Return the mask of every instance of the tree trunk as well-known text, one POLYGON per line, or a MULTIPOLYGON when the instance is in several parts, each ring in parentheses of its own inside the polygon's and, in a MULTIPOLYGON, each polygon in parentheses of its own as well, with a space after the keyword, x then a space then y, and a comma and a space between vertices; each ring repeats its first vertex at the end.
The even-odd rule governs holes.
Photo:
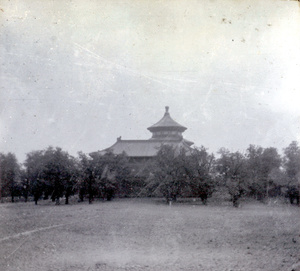
POLYGON ((203 205, 206 205, 207 203, 207 198, 201 198, 203 205))
POLYGON ((79 192, 79 202, 83 202, 84 200, 84 193, 83 189, 80 189, 79 192))
POLYGON ((235 207, 239 207, 239 196, 235 195, 234 195, 232 199, 233 203, 234 208, 235 207))

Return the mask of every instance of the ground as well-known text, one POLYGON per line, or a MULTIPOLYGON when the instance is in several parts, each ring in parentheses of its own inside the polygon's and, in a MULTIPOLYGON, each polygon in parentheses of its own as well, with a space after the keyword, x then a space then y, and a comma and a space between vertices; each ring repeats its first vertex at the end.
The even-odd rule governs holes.
POLYGON ((300 245, 299 234, 300 224, 299 207, 281 203, 266 204, 255 202, 244 203, 240 208, 234 208, 229 204, 214 204, 203 206, 199 202, 179 203, 168 206, 159 200, 149 199, 118 199, 111 202, 101 201, 92 204, 80 203, 56 206, 49 202, 43 202, 35 207, 34 202, 22 203, 8 203, 0 204, 0 270, 7 271, 68 271, 87 270, 91 271, 104 270, 143 270, 147 271, 154 270, 223 270, 248 270, 298 270, 300 245))

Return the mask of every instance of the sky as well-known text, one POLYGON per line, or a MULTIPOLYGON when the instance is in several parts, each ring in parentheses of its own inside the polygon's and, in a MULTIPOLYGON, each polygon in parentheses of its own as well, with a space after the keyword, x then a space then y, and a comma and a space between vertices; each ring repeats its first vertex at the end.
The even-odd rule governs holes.
POLYGON ((245 151, 250 144, 266 147, 276 147, 280 151, 294 140, 300 141, 300 5, 298 1, 264 0, 203 0, 199 1, 165 0, 105 0, 101 1, 75 0, 66 1, 56 0, 1 0, 0 8, 0 153, 14 152, 21 163, 26 157, 27 152, 58 146, 75 156, 79 150, 86 153, 104 149, 115 143, 117 137, 124 139, 148 139, 152 135, 146 128, 161 120, 166 106, 170 106, 170 114, 173 119, 188 128, 184 134, 185 138, 194 142, 195 146, 203 146, 215 154, 222 146, 232 151, 245 151))

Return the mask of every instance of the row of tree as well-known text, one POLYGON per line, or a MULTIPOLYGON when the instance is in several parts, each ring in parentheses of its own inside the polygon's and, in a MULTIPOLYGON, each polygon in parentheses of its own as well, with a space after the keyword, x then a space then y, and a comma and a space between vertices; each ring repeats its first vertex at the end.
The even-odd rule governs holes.
POLYGON ((238 206, 239 200, 243 195, 252 196, 259 200, 271 197, 284 195, 288 196, 292 204, 296 200, 299 205, 300 156, 300 149, 297 142, 292 142, 288 147, 284 149, 284 156, 281 157, 275 148, 266 148, 250 145, 245 154, 238 152, 231 152, 225 149, 221 149, 218 153, 219 157, 216 159, 213 154, 209 154, 205 148, 194 149, 188 154, 182 151, 178 153, 170 147, 166 146, 159 151, 157 159, 156 169, 147 183, 146 189, 156 192, 159 191, 169 200, 176 200, 177 197, 186 194, 201 198, 204 204, 214 191, 221 187, 226 189, 230 196, 234 206, 238 206))
POLYGON ((24 197, 26 202, 29 196, 33 197, 36 205, 39 199, 51 199, 58 204, 61 198, 65 197, 65 203, 68 204, 70 196, 77 194, 82 202, 86 197, 91 204, 95 197, 104 198, 111 200, 115 195, 122 196, 164 196, 168 202, 181 197, 199 197, 205 205, 207 200, 219 188, 226 189, 230 196, 234 206, 238 206, 239 199, 244 195, 252 196, 259 200, 284 194, 290 198, 292 204, 295 199, 299 204, 300 150, 298 143, 294 141, 285 149, 282 158, 276 148, 263 148, 258 146, 250 145, 246 153, 236 152, 231 152, 225 149, 219 150, 217 158, 203 147, 195 148, 188 152, 183 150, 175 149, 168 145, 163 145, 155 158, 146 162, 133 162, 125 154, 117 155, 110 153, 103 155, 96 153, 88 155, 81 153, 76 158, 59 148, 50 147, 44 150, 34 151, 27 154, 24 164, 20 165, 13 153, 4 154, 0 153, 0 196, 2 201, 4 197, 11 197, 12 203, 15 197, 24 197))

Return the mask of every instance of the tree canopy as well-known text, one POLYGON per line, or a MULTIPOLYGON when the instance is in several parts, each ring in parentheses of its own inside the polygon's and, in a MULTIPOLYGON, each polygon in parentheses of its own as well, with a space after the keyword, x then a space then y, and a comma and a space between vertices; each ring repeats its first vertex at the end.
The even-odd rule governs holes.
POLYGON ((117 196, 163 196, 168 202, 174 201, 179 197, 193 197, 200 198, 205 205, 216 190, 227 190, 234 206, 238 206, 240 198, 244 196, 254 197, 259 200, 264 200, 276 196, 285 195, 290 198, 291 203, 299 202, 300 156, 300 148, 297 142, 293 141, 283 151, 283 155, 279 154, 275 147, 264 148, 260 146, 250 145, 244 153, 238 151, 234 153, 222 147, 217 154, 217 158, 203 146, 187 150, 173 147, 167 144, 163 144, 158 151, 156 156, 149 160, 132 160, 125 153, 118 155, 111 153, 94 152, 87 155, 79 151, 77 159, 58 147, 49 147, 43 150, 38 150, 27 153, 23 166, 19 164, 14 154, 0 154, 0 178, 1 198, 10 196, 12 201, 18 196, 24 196, 26 202, 31 195, 36 204, 40 198, 46 199, 50 198, 58 204, 63 196, 69 204, 69 197, 76 193, 82 202, 86 197, 91 204, 95 197, 110 200, 117 196))

